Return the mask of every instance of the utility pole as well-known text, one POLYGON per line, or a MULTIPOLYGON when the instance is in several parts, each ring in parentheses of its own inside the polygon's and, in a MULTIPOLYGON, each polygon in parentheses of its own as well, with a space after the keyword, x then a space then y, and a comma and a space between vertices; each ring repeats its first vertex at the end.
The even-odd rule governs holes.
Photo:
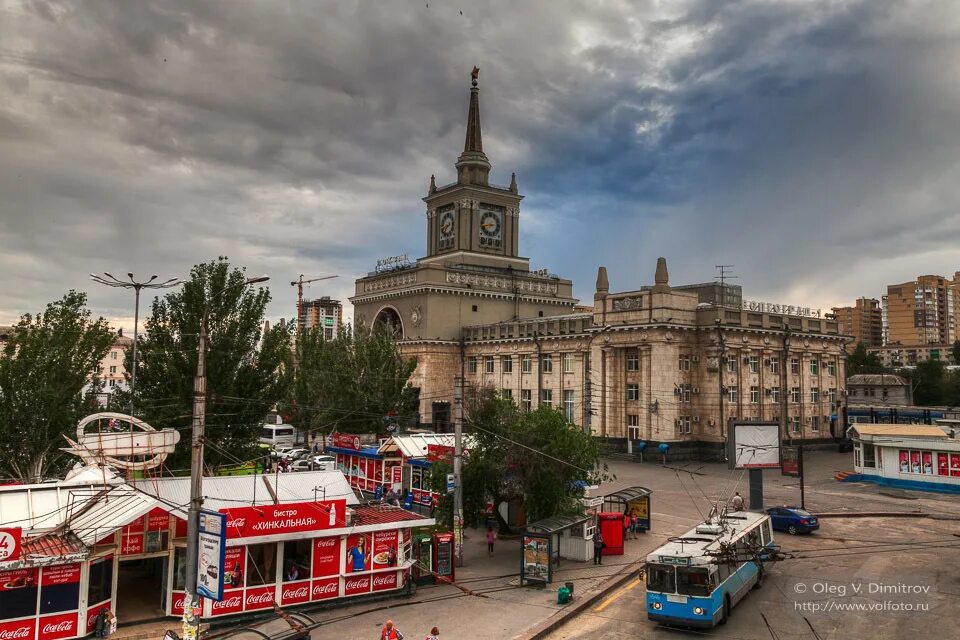
MULTIPOLYGON (((194 384, 194 399, 192 419, 191 450, 191 470, 190 499, 187 524, 186 577, 182 634, 182 640, 195 640, 198 634, 200 622, 199 597, 197 593, 197 579, 199 568, 199 516, 203 506, 202 481, 206 394, 206 381, 205 358, 209 309, 209 302, 233 287, 227 287, 210 296, 210 301, 205 302, 199 335, 197 368, 194 384)), ((241 285, 244 286, 269 280, 265 275, 245 280, 241 285)))
POLYGON ((465 362, 465 353, 463 336, 460 340, 460 375, 456 378, 455 389, 455 416, 454 427, 455 441, 454 464, 454 498, 453 521, 456 562, 458 566, 463 566, 463 498, 462 475, 462 441, 465 362))
MULTIPOLYGON (((303 312, 303 285, 318 281, 327 280, 339 277, 338 275, 333 275, 314 278, 304 280, 304 274, 300 274, 298 280, 290 282, 291 286, 297 286, 298 290, 297 311, 297 330, 299 334, 301 327, 301 320, 303 312)), ((303 319, 303 323, 305 326, 305 319, 303 319)))

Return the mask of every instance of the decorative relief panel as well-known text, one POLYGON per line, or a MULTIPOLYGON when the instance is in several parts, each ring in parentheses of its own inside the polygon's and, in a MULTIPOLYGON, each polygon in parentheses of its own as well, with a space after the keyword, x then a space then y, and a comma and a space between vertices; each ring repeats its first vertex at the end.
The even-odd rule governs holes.
POLYGON ((613 301, 613 311, 628 311, 642 308, 642 298, 638 297, 636 298, 627 298, 617 299, 613 301))
POLYGON ((364 284, 364 292, 372 292, 396 288, 416 283, 416 273, 410 273, 408 274, 401 274, 378 279, 364 284))
MULTIPOLYGON (((463 284, 507 290, 511 290, 511 279, 488 275, 446 272, 446 282, 453 284, 463 284)), ((516 285, 517 292, 543 293, 554 294, 558 293, 558 287, 555 283, 543 282, 534 282, 522 280, 517 280, 516 285)))

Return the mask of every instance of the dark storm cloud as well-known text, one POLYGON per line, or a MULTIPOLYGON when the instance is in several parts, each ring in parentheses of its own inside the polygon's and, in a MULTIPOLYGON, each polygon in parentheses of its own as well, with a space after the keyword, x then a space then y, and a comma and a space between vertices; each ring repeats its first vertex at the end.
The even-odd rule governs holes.
MULTIPOLYGON (((960 92, 953 81, 960 61, 959 19, 950 2, 704 2, 666 3, 469 3, 466 9, 426 2, 354 3, 157 2, 8 2, 0 25, 0 195, 0 321, 37 308, 69 287, 88 288, 86 273, 105 270, 184 275, 194 263, 224 254, 253 272, 272 275, 276 315, 292 315, 294 290, 285 284, 300 274, 342 274, 333 286, 310 292, 346 297, 377 257, 404 252, 420 256, 423 245, 422 197, 431 174, 447 183, 462 143, 469 68, 480 67, 485 148, 494 165, 493 180, 503 184, 516 169, 525 200, 522 253, 576 280, 579 296, 590 299, 597 263, 607 262, 615 289, 649 284, 657 255, 668 256, 673 282, 710 279, 715 263, 736 263, 748 295, 823 305, 881 293, 882 285, 926 272, 953 272, 956 258, 960 92)), ((91 290, 93 301, 107 316, 129 316, 129 300, 111 290, 91 290)))

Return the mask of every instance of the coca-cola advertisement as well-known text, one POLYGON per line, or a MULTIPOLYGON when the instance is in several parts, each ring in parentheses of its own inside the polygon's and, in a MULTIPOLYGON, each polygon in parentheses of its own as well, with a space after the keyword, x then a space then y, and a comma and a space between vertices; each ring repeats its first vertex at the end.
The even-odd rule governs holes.
POLYGON ((283 585, 281 593, 281 605, 287 605, 301 603, 309 601, 311 592, 311 587, 310 583, 306 581, 295 583, 283 585))
POLYGON ((173 591, 171 595, 172 598, 171 603, 171 614, 179 616, 183 614, 185 603, 185 592, 181 591, 173 591))
POLYGON ((361 448, 361 444, 359 436, 345 433, 334 433, 331 435, 332 441, 332 446, 345 449, 360 450, 361 448))
POLYGON ((79 606, 80 576, 80 570, 81 564, 74 564, 44 567, 41 573, 41 583, 40 614, 52 613, 76 610, 79 606))
POLYGON ((38 583, 38 569, 33 568, 29 569, 20 569, 0 572, 0 619, 6 620, 36 615, 38 583))
POLYGON ((387 572, 389 573, 374 574, 372 580, 372 591, 381 591, 392 590, 398 588, 397 573, 395 572, 387 572))
POLYGON ((339 596, 339 586, 340 580, 337 576, 313 581, 311 591, 311 600, 322 600, 335 598, 339 596))
POLYGON ((109 600, 91 605, 88 604, 87 614, 86 633, 91 633, 95 631, 97 616, 101 609, 105 609, 110 610, 111 602, 109 600))
POLYGON ((225 554, 225 566, 224 579, 225 589, 241 587, 244 585, 246 554, 246 547, 227 547, 225 554))
POLYGON ((373 533, 373 548, 372 569, 380 569, 396 566, 397 562, 398 536, 397 530, 390 531, 381 531, 373 533))
POLYGON ((144 553, 144 537, 142 532, 140 533, 124 533, 121 538, 120 555, 136 555, 144 553))
POLYGON ((63 614, 41 617, 38 624, 39 630, 38 638, 41 640, 56 640, 64 638, 72 638, 80 635, 78 631, 78 614, 74 612, 67 614, 63 614))
POLYGON ((354 534, 347 537, 346 552, 346 561, 345 572, 349 573, 369 570, 371 565, 371 551, 370 536, 367 534, 354 534))
POLYGON ((244 611, 268 608, 272 607, 275 593, 275 586, 271 586, 249 589, 247 589, 244 604, 244 611))
POLYGON ((367 575, 357 576, 349 576, 344 579, 344 595, 347 596, 359 595, 360 594, 369 593, 371 589, 371 577, 368 573, 367 575))
POLYGON ((313 570, 312 575, 315 577, 334 576, 340 574, 341 546, 341 538, 338 536, 334 537, 316 538, 313 543, 313 570))
POLYGON ((226 590, 222 600, 218 601, 213 601, 212 606, 212 615, 215 616, 232 614, 241 612, 243 610, 244 598, 244 594, 242 589, 226 590))
POLYGON ((301 532, 309 532, 339 527, 343 526, 346 507, 346 499, 338 499, 326 501, 230 508, 221 511, 227 515, 227 538, 232 539, 301 532))
POLYGON ((34 617, 27 620, 23 620, 7 622, 0 622, 0 640, 32 640, 35 636, 35 632, 36 626, 34 617))

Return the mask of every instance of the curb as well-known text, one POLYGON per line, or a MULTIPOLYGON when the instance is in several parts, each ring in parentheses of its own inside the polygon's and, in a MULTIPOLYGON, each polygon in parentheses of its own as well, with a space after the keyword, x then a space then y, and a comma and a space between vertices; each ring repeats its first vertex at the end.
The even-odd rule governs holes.
POLYGON ((819 518, 870 518, 879 517, 902 518, 920 518, 935 517, 936 514, 925 512, 828 512, 814 514, 819 518))
POLYGON ((636 571, 645 564, 645 559, 630 564, 606 581, 600 587, 578 602, 562 610, 558 614, 551 617, 519 635, 514 636, 514 640, 539 640, 546 637, 549 633, 562 626, 608 594, 636 577, 636 571))

